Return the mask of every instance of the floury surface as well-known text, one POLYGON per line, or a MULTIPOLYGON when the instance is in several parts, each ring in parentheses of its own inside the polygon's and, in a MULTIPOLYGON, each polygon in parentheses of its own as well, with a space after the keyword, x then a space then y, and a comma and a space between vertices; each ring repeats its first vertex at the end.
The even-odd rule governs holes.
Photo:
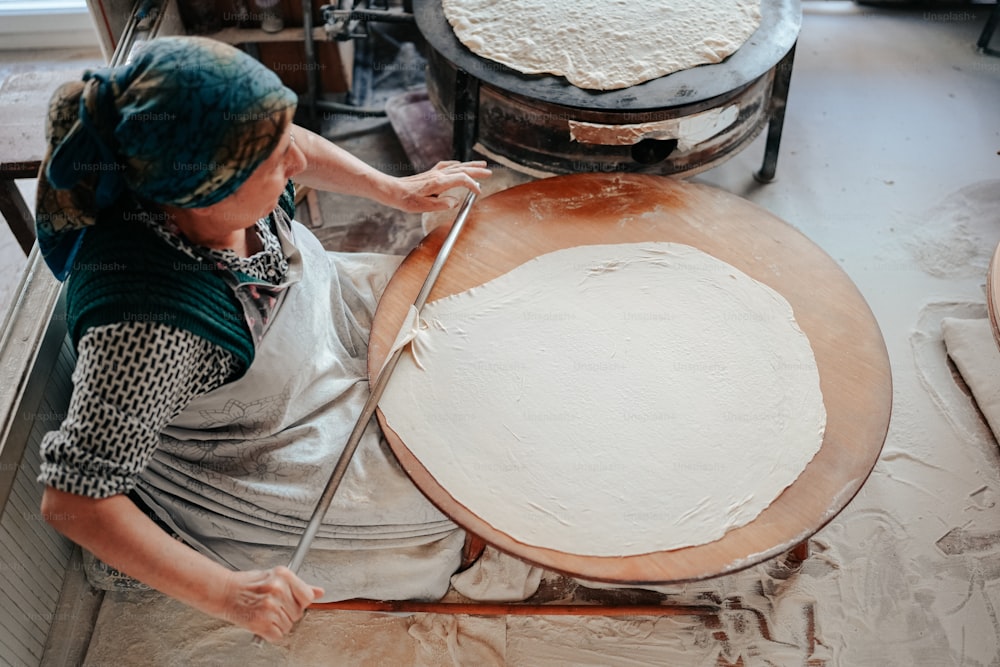
MULTIPOLYGON (((876 9, 851 3, 806 1, 776 181, 765 186, 751 179, 763 153, 763 137, 726 164, 696 178, 755 201, 802 231, 843 266, 869 303, 884 333, 893 370, 894 400, 892 420, 881 459, 854 502, 811 540, 812 553, 798 571, 771 562, 738 574, 675 589, 677 599, 721 602, 722 612, 710 618, 684 617, 585 618, 522 616, 383 615, 354 612, 311 612, 288 641, 257 650, 246 635, 152 593, 109 594, 103 603, 86 665, 585 665, 931 667, 1000 665, 1000 449, 948 364, 941 338, 942 317, 983 317, 985 269, 1000 235, 1000 59, 976 53, 974 45, 992 7, 966 7, 936 11, 876 9)), ((344 228, 319 230, 325 242, 355 250, 403 251, 421 232, 413 217, 369 216, 360 228, 342 212, 323 217, 344 228), (364 238, 385 240, 389 246, 362 243, 364 238)), ((542 587, 550 599, 590 595, 547 575, 542 587)), ((357 138, 343 144, 359 153, 374 150, 357 138)), ((517 180, 499 172, 492 187, 517 180)))

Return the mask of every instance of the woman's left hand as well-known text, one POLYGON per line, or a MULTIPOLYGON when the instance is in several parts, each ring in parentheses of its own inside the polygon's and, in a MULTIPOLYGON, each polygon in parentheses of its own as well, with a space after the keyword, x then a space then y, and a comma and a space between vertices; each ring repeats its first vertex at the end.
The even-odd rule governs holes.
POLYGON ((463 187, 480 194, 478 180, 488 178, 492 173, 487 167, 485 161, 462 162, 456 161, 441 161, 429 170, 421 173, 396 179, 399 191, 391 205, 401 210, 409 212, 425 212, 443 210, 454 206, 461 201, 454 196, 444 193, 455 188, 463 187))

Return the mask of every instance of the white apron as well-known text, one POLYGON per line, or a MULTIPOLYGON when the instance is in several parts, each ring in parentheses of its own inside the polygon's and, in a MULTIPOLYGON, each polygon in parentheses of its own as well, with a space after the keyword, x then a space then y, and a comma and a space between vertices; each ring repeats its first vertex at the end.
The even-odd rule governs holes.
MULTIPOLYGON (((401 258, 380 255, 328 253, 306 228, 292 221, 290 234, 277 225, 290 268, 276 316, 257 331, 256 357, 244 377, 197 398, 165 429, 160 444, 137 489, 142 499, 191 546, 236 570, 258 569, 287 564, 368 395, 366 359, 369 332, 377 301, 401 258)), ((299 574, 305 581, 325 588, 325 601, 359 597, 381 599, 439 599, 447 590, 450 576, 459 566, 465 534, 426 500, 400 468, 373 419, 364 436, 299 574)))

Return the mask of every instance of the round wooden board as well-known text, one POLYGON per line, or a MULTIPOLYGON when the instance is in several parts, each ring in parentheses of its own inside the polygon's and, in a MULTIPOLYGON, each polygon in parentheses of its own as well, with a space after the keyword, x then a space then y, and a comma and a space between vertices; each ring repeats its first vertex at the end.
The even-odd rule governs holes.
MULTIPOLYGON (((734 266, 786 296, 814 349, 828 418, 823 446, 798 479, 753 521, 708 544, 669 551, 622 557, 581 556, 523 544, 494 529, 450 496, 423 467, 378 413, 379 420, 398 459, 419 488, 450 518, 502 550, 546 568, 589 579, 619 583, 665 583, 704 579, 750 566, 794 548, 832 519, 855 495, 876 463, 888 428, 892 396, 890 366, 884 341, 873 314, 851 280, 826 253, 790 226, 757 205, 718 189, 655 176, 612 174, 577 174, 531 182, 490 196, 476 203, 430 297, 431 301, 482 284, 539 255, 566 247, 594 244, 670 241, 694 246, 734 266)), ((374 318, 368 361, 371 378, 381 366, 448 230, 439 227, 408 255, 389 284, 374 318)), ((664 488, 669 489, 670 471, 664 471, 664 488)))
POLYGON ((1000 245, 999 243, 990 262, 986 286, 988 314, 995 341, 1000 347, 1000 245))

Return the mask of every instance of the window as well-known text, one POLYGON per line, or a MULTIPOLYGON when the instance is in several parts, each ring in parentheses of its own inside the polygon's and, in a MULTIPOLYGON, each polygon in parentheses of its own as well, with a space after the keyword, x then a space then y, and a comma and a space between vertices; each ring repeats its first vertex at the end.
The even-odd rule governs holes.
POLYGON ((44 14, 87 11, 86 0, 0 0, 0 15, 12 14, 16 15, 27 14, 44 14))
POLYGON ((0 0, 0 49, 32 49, 98 47, 98 38, 85 0, 0 0))

